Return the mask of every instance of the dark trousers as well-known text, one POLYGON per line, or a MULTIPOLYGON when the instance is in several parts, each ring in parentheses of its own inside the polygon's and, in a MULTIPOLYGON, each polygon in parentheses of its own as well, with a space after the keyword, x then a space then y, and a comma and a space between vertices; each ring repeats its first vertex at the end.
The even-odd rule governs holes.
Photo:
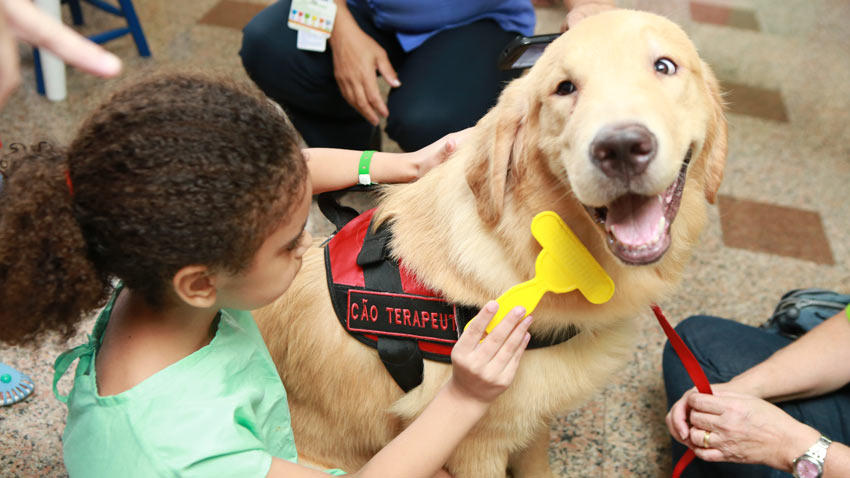
MULTIPOLYGON (((729 320, 705 316, 697 316, 686 319, 675 328, 698 360, 711 383, 725 382, 768 358, 773 353, 791 342, 788 338, 729 320)), ((850 435, 850 388, 845 388, 820 397, 784 402, 777 405, 794 418, 813 427, 829 438, 846 444, 850 435)), ((725 463, 710 463, 695 459, 686 469, 682 476, 686 478, 791 478, 791 474, 762 466, 725 463)), ((693 384, 672 348, 668 342, 663 351, 663 371, 669 409, 693 384)), ((675 464, 685 451, 685 447, 673 440, 673 463, 675 464)))
MULTIPOLYGON (((403 51, 394 33, 378 29, 372 22, 367 13, 349 6, 360 28, 384 48, 403 85, 390 91, 387 105, 390 114, 386 121, 386 133, 406 151, 417 150, 452 132, 474 125, 496 101, 505 83, 518 76, 520 72, 506 72, 498 70, 497 59, 504 46, 518 34, 502 30, 494 21, 485 20, 439 33, 408 54, 403 51)), ((303 51, 296 49, 296 31, 289 28, 287 22, 290 0, 282 0, 261 11, 245 28, 240 54, 247 73, 268 96, 284 107, 296 127, 310 147, 331 147, 351 149, 371 149, 377 131, 343 98, 334 77, 331 48, 322 53, 303 51)))

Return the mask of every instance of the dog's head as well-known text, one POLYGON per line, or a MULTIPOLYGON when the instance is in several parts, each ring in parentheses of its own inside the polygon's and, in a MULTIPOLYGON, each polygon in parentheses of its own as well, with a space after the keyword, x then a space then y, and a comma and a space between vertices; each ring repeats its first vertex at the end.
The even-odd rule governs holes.
MULTIPOLYGON (((476 198, 478 213, 486 224, 495 225, 501 220, 507 191, 522 189, 524 177, 543 167, 551 179, 534 182, 536 188, 550 184, 562 189, 561 196, 581 203, 611 252, 624 263, 642 265, 658 261, 671 245, 671 226, 679 210, 684 188, 699 189, 712 204, 721 180, 726 154, 726 125, 717 81, 684 32, 676 25, 663 17, 643 12, 620 10, 589 17, 554 41, 526 75, 507 86, 498 103, 478 124, 476 140, 485 153, 466 165, 467 182, 476 198)), ((526 196, 546 193, 542 191, 526 191, 526 196)))

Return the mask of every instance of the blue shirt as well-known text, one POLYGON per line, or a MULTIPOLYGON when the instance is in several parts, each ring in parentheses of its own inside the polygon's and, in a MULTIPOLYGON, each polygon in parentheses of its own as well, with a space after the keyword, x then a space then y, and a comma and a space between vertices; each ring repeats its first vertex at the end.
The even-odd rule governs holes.
POLYGON ((494 20, 504 31, 513 31, 527 36, 533 34, 535 23, 535 12, 529 0, 347 0, 349 7, 368 12, 378 28, 385 30, 394 31, 404 51, 408 52, 418 47, 428 39, 441 31, 469 24, 484 19, 494 20))

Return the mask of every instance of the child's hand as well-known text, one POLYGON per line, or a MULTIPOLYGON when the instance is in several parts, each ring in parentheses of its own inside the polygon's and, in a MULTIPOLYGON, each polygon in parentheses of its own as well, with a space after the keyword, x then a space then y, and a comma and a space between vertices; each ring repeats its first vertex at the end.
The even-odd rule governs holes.
POLYGON ((574 27, 582 20, 593 15, 617 8, 612 0, 572 0, 572 7, 562 23, 561 32, 565 32, 570 28, 574 27))
POLYGON ((415 179, 421 177, 433 168, 448 159, 453 154, 468 135, 472 128, 467 129, 453 133, 448 134, 439 140, 417 151, 408 154, 414 171, 415 179))
POLYGON ((520 307, 513 309, 485 338, 485 328, 498 310, 498 303, 490 301, 471 322, 456 344, 451 355, 453 367, 452 381, 459 391, 469 397, 484 403, 490 403, 506 390, 514 378, 521 357, 530 339, 527 330, 532 320, 531 315, 522 320, 525 310, 520 307))

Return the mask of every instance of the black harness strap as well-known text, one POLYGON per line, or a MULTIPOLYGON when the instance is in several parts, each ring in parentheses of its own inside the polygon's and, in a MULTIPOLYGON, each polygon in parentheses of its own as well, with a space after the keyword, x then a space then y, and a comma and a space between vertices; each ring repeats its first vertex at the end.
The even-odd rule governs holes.
MULTIPOLYGON (((373 234, 368 232, 356 262, 363 270, 365 286, 369 290, 390 291, 402 291, 403 288, 397 262, 389 260, 385 260, 389 255, 387 248, 389 239, 389 229, 383 225, 373 234)), ((416 341, 409 339, 386 336, 378 336, 376 348, 379 356, 385 367, 396 382, 406 393, 421 383, 423 379, 424 365, 422 354, 416 341)), ((371 223, 368 231, 372 230, 371 223)))
POLYGON ((341 205, 338 198, 344 193, 351 191, 367 191, 373 188, 373 186, 354 186, 343 190, 326 192, 317 195, 317 203, 320 210, 327 219, 334 224, 337 232, 349 222, 360 214, 358 211, 350 207, 341 205))

